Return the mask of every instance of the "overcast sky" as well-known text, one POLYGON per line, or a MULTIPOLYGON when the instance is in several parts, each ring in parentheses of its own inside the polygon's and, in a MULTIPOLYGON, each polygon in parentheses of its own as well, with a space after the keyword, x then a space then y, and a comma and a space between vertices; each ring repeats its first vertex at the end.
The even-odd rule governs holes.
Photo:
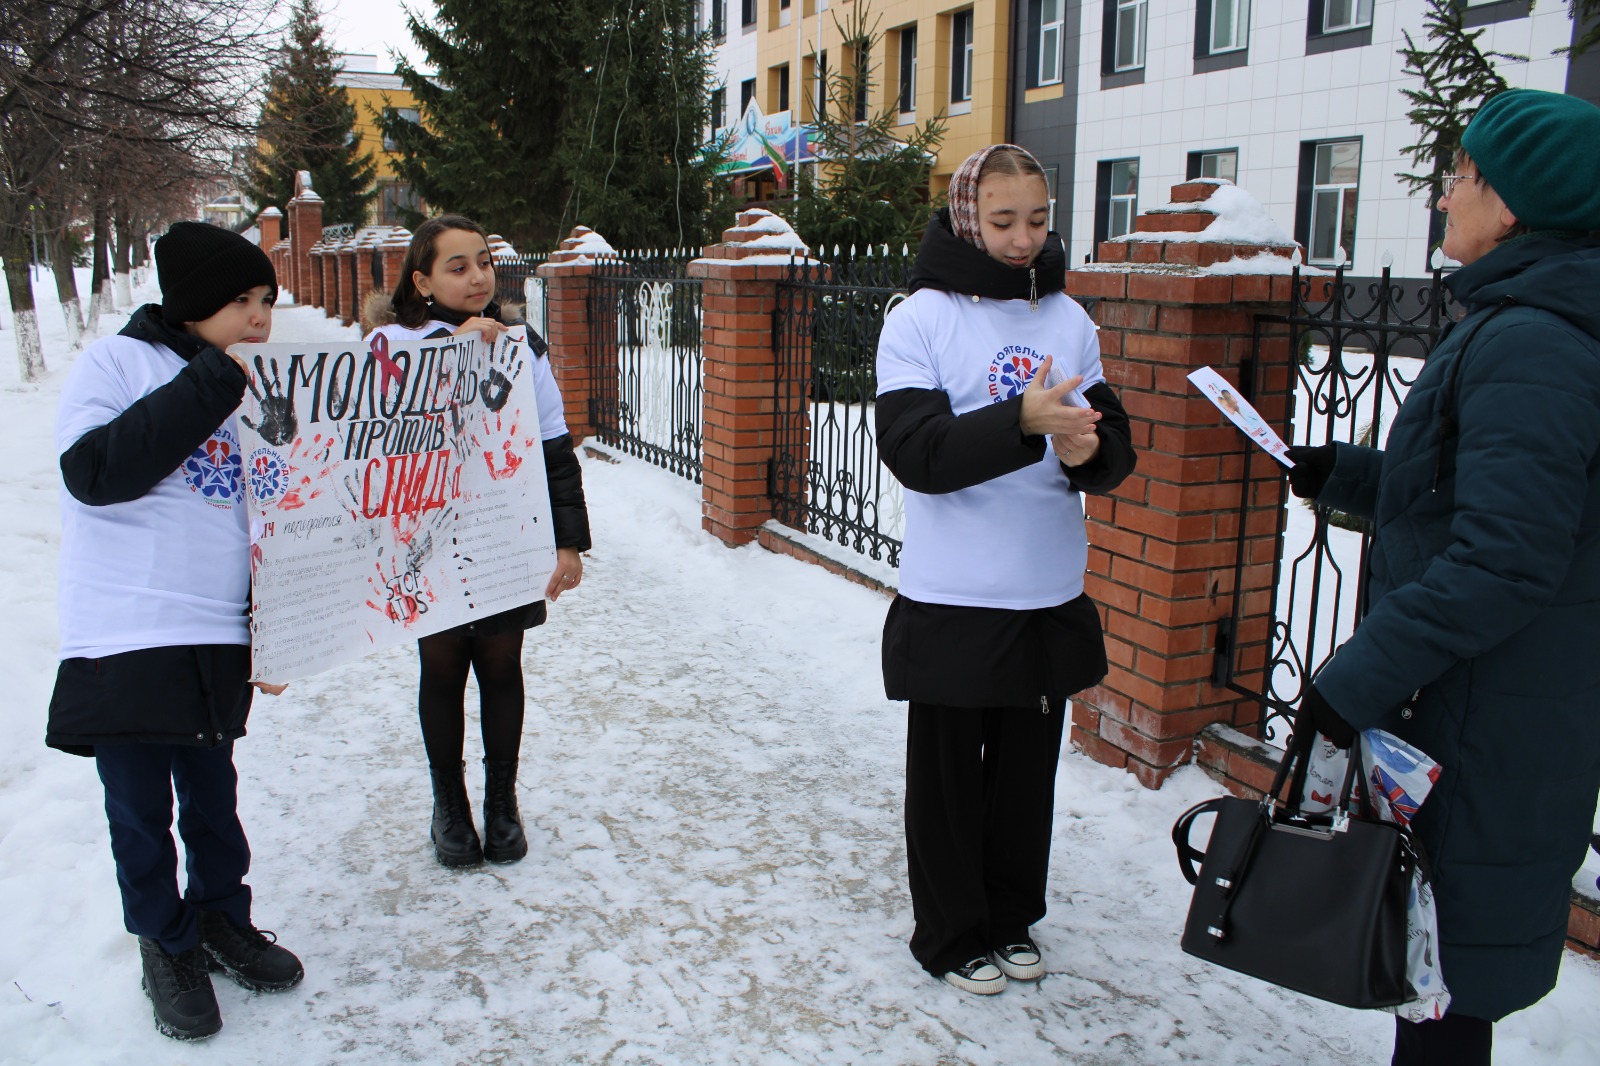
POLYGON ((321 0, 324 27, 330 42, 337 51, 377 55, 380 70, 392 70, 391 50, 398 51, 416 65, 426 66, 426 59, 407 31, 403 6, 430 17, 435 9, 431 0, 379 0, 321 0))

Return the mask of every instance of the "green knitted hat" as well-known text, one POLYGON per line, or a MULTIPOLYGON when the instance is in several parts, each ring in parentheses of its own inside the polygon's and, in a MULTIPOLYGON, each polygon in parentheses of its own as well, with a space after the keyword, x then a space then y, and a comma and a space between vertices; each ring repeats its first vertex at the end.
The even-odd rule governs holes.
POLYGON ((1516 218, 1531 230, 1600 231, 1600 108, 1582 99, 1558 93, 1527 89, 1510 89, 1484 102, 1464 133, 1461 144, 1478 169, 1516 218))

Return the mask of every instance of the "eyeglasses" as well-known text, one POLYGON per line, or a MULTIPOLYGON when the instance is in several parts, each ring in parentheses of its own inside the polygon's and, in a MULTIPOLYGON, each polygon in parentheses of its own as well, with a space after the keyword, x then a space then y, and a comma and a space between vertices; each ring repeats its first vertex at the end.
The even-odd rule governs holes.
POLYGON ((1467 174, 1446 174, 1441 177, 1442 196, 1447 197, 1453 194, 1456 184, 1474 176, 1467 174))

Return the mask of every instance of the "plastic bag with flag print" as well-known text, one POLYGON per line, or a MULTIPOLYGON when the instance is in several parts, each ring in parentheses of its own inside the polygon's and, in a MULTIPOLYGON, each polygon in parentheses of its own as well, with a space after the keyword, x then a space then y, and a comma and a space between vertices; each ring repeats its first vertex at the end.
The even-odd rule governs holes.
MULTIPOLYGON (((1403 826, 1409 824, 1437 781, 1441 771, 1438 763, 1416 748, 1380 729, 1363 730, 1359 745, 1363 773, 1362 786, 1371 797, 1373 809, 1380 819, 1403 826)), ((1383 1009, 1415 1023, 1442 1018, 1451 1000, 1439 963, 1437 909, 1431 884, 1421 862, 1413 872, 1407 907, 1407 978, 1415 992, 1415 998, 1398 1006, 1383 1009)), ((1313 748, 1301 806, 1306 813, 1329 812, 1344 778, 1350 755, 1319 736, 1313 748)))

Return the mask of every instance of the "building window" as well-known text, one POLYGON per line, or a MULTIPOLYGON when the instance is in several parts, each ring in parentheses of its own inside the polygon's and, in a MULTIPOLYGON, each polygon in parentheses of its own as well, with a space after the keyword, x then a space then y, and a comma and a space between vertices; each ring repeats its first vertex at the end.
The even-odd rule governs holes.
POLYGON ((1095 244, 1132 232, 1137 214, 1137 201, 1139 160, 1131 159, 1101 161, 1097 167, 1096 209, 1095 214, 1095 244))
POLYGON ((1373 0, 1322 0, 1323 11, 1320 32, 1325 33, 1332 33, 1370 27, 1372 20, 1373 0))
POLYGON ((974 12, 970 9, 952 15, 950 98, 952 104, 970 104, 972 97, 974 46, 974 12))
POLYGON ((789 110, 790 106, 790 66, 786 64, 779 67, 774 71, 776 84, 775 99, 776 106, 774 111, 781 112, 789 110))
POLYGON ((827 114, 829 91, 829 72, 827 51, 824 49, 818 53, 816 64, 816 74, 814 114, 818 121, 824 120, 827 114))
POLYGON ((756 94, 756 80, 753 78, 742 81, 740 91, 741 95, 740 112, 741 119, 756 94))
POLYGON ((898 109, 902 115, 914 114, 916 109, 917 29, 913 26, 899 32, 899 76, 898 109))
POLYGON ((741 7, 741 23, 742 27, 753 27, 756 22, 756 14, 757 0, 742 0, 741 7))
POLYGON ((1237 183, 1237 148, 1224 150, 1189 152, 1186 179, 1215 178, 1237 183))
POLYGON ((1035 20, 1037 26, 1038 42, 1037 62, 1034 67, 1034 87, 1056 84, 1062 80, 1062 46, 1065 0, 1034 0, 1035 20))
POLYGON ((1208 35, 1208 53, 1213 55, 1247 48, 1250 5, 1248 0, 1210 0, 1208 35))
MULTIPOLYGON (((413 108, 396 108, 391 111, 395 116, 411 123, 420 125, 420 110, 413 108)), ((398 150, 397 142, 385 132, 382 138, 383 147, 385 151, 393 152, 398 150)))
POLYGON ((1146 38, 1148 14, 1148 0, 1106 0, 1108 20, 1110 24, 1109 74, 1145 67, 1146 38))
POLYGON ((867 121, 870 66, 869 42, 863 39, 854 43, 850 49, 854 64, 854 76, 852 84, 852 93, 854 97, 854 121, 859 122, 867 121))
POLYGON ((710 7, 710 14, 709 29, 713 37, 720 39, 726 36, 726 0, 711 0, 710 7))
POLYGON ((720 87, 712 91, 709 106, 711 128, 714 133, 722 129, 725 123, 726 101, 726 87, 720 87))
POLYGON ((788 27, 791 23, 791 0, 779 0, 778 27, 788 27))
POLYGON ((394 181, 379 182, 378 224, 403 225, 405 221, 401 214, 402 210, 421 213, 421 203, 409 183, 394 181))
POLYGON ((1046 177, 1049 211, 1047 226, 1048 231, 1055 231, 1057 214, 1059 166, 1049 166, 1044 168, 1046 177))
POLYGON ((1327 266, 1353 262, 1361 147, 1360 139, 1323 142, 1307 142, 1302 145, 1301 170, 1301 199, 1297 216, 1297 236, 1307 248, 1307 260, 1314 264, 1327 266))

